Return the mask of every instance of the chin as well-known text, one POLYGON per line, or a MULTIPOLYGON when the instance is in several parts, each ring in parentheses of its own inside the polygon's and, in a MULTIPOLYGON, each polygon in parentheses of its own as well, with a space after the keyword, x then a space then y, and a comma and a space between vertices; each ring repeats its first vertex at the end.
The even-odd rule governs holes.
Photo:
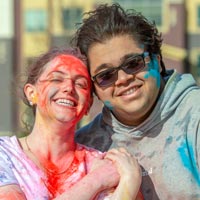
POLYGON ((58 117, 57 120, 58 121, 62 123, 74 122, 72 121, 74 121, 74 117, 69 117, 71 118, 64 116, 66 117, 58 117))

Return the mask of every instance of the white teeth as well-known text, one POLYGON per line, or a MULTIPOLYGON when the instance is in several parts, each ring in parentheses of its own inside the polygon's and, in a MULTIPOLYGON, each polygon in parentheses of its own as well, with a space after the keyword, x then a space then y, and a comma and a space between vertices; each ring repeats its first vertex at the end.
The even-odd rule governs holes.
POLYGON ((68 106, 75 106, 74 102, 66 99, 60 99, 56 100, 56 103, 61 105, 68 106))
POLYGON ((127 95, 131 94, 135 92, 136 88, 131 88, 131 89, 123 93, 123 95, 127 95))

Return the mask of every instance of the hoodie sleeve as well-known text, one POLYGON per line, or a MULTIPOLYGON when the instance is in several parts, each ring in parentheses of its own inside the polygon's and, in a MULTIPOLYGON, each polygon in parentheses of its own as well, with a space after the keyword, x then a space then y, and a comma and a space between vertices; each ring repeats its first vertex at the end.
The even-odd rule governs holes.
POLYGON ((90 147, 94 148, 103 152, 108 150, 112 142, 111 138, 112 130, 103 120, 102 114, 101 113, 95 117, 93 121, 92 121, 87 125, 77 130, 76 133, 75 138, 76 142, 90 147))

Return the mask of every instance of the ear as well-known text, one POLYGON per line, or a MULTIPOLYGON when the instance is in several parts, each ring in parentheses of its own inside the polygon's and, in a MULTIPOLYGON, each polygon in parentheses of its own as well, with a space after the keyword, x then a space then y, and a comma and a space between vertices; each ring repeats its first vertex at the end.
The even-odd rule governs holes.
POLYGON ((159 72, 161 73, 162 72, 162 68, 160 63, 161 59, 160 60, 160 55, 156 55, 159 65, 159 72))
POLYGON ((31 84, 26 84, 24 87, 24 92, 28 101, 29 101, 30 105, 38 104, 37 103, 37 94, 35 86, 31 84))

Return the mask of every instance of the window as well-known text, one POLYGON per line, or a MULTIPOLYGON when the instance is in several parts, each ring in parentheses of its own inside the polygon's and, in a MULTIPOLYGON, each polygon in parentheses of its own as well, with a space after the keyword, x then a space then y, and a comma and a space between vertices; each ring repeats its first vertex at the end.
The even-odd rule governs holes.
POLYGON ((114 0, 114 2, 116 2, 123 6, 126 9, 133 9, 137 11, 142 13, 147 19, 151 21, 155 21, 155 22, 157 26, 161 26, 162 24, 162 0, 127 0, 114 0))
POLYGON ((28 32, 42 32, 47 30, 47 23, 48 25, 47 16, 47 12, 44 10, 27 10, 25 13, 25 30, 28 32))
POLYGON ((63 25, 64 29, 69 29, 71 30, 76 28, 75 26, 77 25, 75 24, 81 22, 82 16, 82 9, 80 8, 66 8, 62 10, 63 20, 63 25))
POLYGON ((200 54, 197 59, 197 69, 196 73, 197 77, 199 77, 200 79, 200 54))
POLYGON ((197 26, 200 27, 200 4, 197 8, 197 26))

